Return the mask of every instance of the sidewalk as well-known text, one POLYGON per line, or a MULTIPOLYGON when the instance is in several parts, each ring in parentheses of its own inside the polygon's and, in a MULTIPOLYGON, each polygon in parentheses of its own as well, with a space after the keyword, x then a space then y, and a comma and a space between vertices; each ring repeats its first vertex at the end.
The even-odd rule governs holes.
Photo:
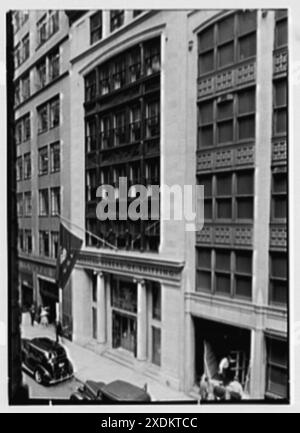
MULTIPOLYGON (((163 385, 157 381, 108 359, 96 353, 91 350, 81 346, 66 339, 63 339, 61 344, 65 347, 74 366, 74 374, 77 379, 84 382, 88 379, 99 381, 109 382, 118 379, 122 379, 138 386, 143 387, 146 382, 153 401, 165 401, 192 400, 190 397, 183 393, 172 389, 163 385)), ((46 328, 36 323, 33 328, 30 323, 30 317, 28 313, 24 313, 22 317, 22 337, 30 338, 39 337, 48 337, 55 340, 55 330, 51 324, 46 328)))

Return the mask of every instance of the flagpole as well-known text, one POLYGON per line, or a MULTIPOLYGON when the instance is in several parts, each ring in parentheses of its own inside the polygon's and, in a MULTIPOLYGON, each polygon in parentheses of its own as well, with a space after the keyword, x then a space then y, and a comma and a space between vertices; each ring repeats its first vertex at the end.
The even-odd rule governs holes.
POLYGON ((92 236, 96 239, 104 243, 108 246, 115 250, 117 250, 119 249, 115 246, 111 244, 104 239, 94 234, 88 230, 83 228, 75 223, 59 214, 57 215, 63 220, 76 227, 82 231, 92 236))

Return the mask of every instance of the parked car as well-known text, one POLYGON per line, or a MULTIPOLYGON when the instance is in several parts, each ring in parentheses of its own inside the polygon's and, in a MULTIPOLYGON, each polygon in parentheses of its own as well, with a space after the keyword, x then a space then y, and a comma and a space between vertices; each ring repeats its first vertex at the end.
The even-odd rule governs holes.
POLYGON ((59 344, 49 338, 33 338, 32 340, 26 339, 22 339, 21 343, 22 359, 22 367, 24 371, 34 376, 36 382, 40 384, 47 385, 54 384, 68 379, 73 376, 73 366, 71 362, 68 358, 65 349, 59 344))
POLYGON ((132 402, 141 403, 151 402, 151 397, 145 389, 136 386, 128 382, 121 380, 116 380, 108 384, 101 382, 96 382, 88 379, 84 384, 77 389, 70 397, 70 400, 77 401, 95 400, 105 404, 119 403, 123 402, 128 403, 132 402))

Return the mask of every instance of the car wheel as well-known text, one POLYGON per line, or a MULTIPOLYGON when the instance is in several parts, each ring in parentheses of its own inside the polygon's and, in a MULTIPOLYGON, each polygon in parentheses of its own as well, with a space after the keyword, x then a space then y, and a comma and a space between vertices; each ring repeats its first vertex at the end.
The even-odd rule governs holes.
POLYGON ((36 370, 34 374, 35 381, 39 384, 42 384, 43 380, 42 373, 41 374, 40 370, 36 370))

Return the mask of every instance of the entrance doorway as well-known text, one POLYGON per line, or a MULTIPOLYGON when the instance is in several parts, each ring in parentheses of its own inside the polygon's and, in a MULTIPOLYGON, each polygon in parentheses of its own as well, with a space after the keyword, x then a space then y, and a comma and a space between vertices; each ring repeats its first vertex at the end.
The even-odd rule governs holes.
POLYGON ((42 306, 47 308, 49 314, 48 319, 49 319, 49 323, 54 323, 56 319, 56 305, 59 301, 58 287, 56 283, 53 283, 49 281, 45 280, 39 278, 39 286, 42 306))
POLYGON ((209 370, 212 378, 218 370, 218 366, 223 357, 229 357, 230 361, 230 369, 244 387, 249 379, 250 340, 251 336, 250 331, 246 329, 194 317, 195 333, 195 381, 197 385, 205 371, 204 362, 209 370))
POLYGON ((120 347, 134 354, 136 353, 136 317, 126 314, 114 311, 113 312, 113 347, 118 348, 120 347))
POLYGON ((28 286, 24 284, 22 284, 21 289, 21 302, 23 311, 28 311, 33 303, 33 288, 28 286))

